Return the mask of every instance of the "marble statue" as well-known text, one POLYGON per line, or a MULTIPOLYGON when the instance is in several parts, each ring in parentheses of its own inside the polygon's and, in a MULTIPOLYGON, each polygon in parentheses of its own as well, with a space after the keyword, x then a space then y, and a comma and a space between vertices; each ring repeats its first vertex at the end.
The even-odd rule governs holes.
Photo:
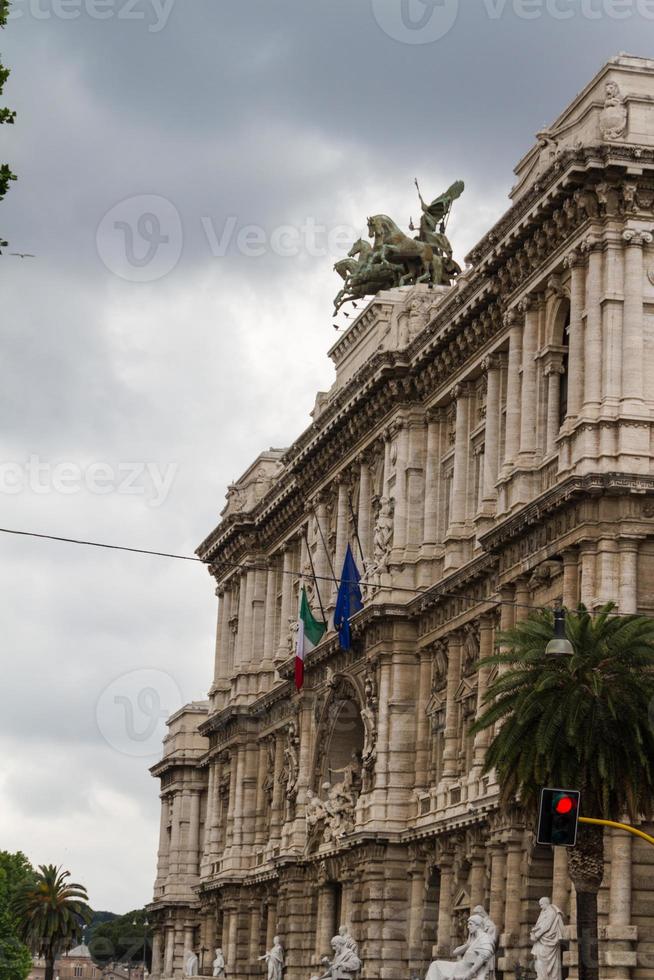
POLYGON ((463 952, 462 959, 454 961, 441 960, 432 962, 426 976, 426 980, 490 980, 495 952, 496 944, 485 930, 485 920, 480 914, 473 914, 468 921, 469 938, 466 944, 458 949, 463 952))
MULTIPOLYGON (((355 242, 346 259, 337 262, 334 267, 345 283, 334 300, 335 316, 344 303, 354 301, 385 289, 422 282, 438 285, 447 285, 462 271, 453 258, 452 247, 445 233, 447 220, 454 202, 464 191, 464 182, 458 181, 430 203, 424 202, 418 186, 422 215, 418 234, 412 239, 387 215, 379 214, 368 217, 368 235, 373 241, 372 246, 362 238, 355 242)), ((416 231, 411 221, 409 230, 416 231)))
POLYGON ((197 977, 199 972, 198 957, 192 950, 186 950, 184 957, 184 976, 189 977, 197 977))
POLYGON ((543 897, 539 902, 541 912, 535 926, 530 933, 530 938, 533 943, 532 952, 535 962, 535 967, 538 980, 562 980, 562 965, 561 942, 563 938, 563 916, 558 907, 552 904, 549 898, 543 897))
POLYGON ((361 774, 362 770, 361 755, 357 750, 352 750, 350 762, 344 767, 340 769, 330 769, 330 774, 343 774, 343 779, 341 783, 342 789, 346 792, 350 793, 359 791, 361 787, 361 774))
POLYGON ((284 951, 278 936, 274 936, 272 948, 259 957, 260 960, 265 960, 268 965, 268 980, 282 980, 282 973, 284 969, 284 951))
POLYGON ((323 957, 321 961, 326 969, 320 978, 315 977, 311 980, 350 980, 361 969, 361 961, 359 957, 357 945, 347 932, 344 926, 340 928, 339 934, 331 940, 331 946, 334 953, 333 958, 323 957))
POLYGON ((215 949, 216 956, 213 962, 213 977, 223 978, 225 975, 225 965, 226 967, 224 956, 220 947, 215 949))
MULTIPOLYGON (((483 922, 483 930, 496 948, 498 936, 497 927, 488 914, 483 906, 478 905, 473 908, 472 915, 481 918, 483 922)), ((453 955, 459 957, 463 957, 470 946, 472 940, 470 934, 465 944, 457 948, 453 951, 453 955)), ((494 980, 495 972, 495 957, 493 956, 489 965, 488 976, 489 980, 494 980)))

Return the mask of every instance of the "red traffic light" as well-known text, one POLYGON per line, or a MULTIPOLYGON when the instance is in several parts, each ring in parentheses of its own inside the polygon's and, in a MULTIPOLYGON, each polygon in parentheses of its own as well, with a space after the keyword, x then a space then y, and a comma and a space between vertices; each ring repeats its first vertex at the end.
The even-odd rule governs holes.
POLYGON ((572 799, 568 796, 564 796, 559 799, 556 803, 555 808, 557 813, 562 814, 567 814, 571 812, 574 808, 574 803, 572 799))

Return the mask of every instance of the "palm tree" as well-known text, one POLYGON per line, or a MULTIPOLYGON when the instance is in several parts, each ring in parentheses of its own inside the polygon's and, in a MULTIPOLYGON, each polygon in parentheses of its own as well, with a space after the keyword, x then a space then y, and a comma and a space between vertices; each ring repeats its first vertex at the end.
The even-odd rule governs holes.
POLYGON ((37 953, 46 959, 45 980, 53 980, 55 958, 58 954, 67 951, 71 946, 80 941, 84 925, 90 921, 92 913, 88 905, 88 897, 84 886, 67 881, 71 873, 53 865, 44 865, 39 868, 34 880, 25 885, 17 903, 21 935, 25 942, 37 953))
MULTIPOLYGON (((498 637, 500 652, 481 663, 500 666, 499 673, 486 692, 484 711, 472 727, 473 732, 496 727, 485 758, 485 771, 496 770, 504 805, 518 798, 528 813, 535 816, 541 788, 549 786, 581 790, 581 815, 620 821, 626 813, 631 822, 650 817, 654 809, 654 726, 650 714, 654 700, 654 619, 636 615, 612 616, 613 604, 605 605, 594 618, 583 606, 566 618, 566 635, 572 646, 572 654, 546 652, 553 635, 554 615, 541 610, 498 637)), ((569 849, 569 873, 577 894, 577 928, 580 980, 599 980, 597 898, 604 873, 603 829, 597 826, 580 824, 576 847, 569 849)))

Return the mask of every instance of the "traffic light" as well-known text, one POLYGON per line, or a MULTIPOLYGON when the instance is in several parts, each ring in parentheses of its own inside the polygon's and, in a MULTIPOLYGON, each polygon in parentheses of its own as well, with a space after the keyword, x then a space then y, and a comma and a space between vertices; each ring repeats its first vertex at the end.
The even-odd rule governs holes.
POLYGON ((552 789, 548 788, 541 791, 540 807, 537 840, 538 844, 548 844, 558 846, 574 846, 576 842, 580 802, 580 792, 576 790, 552 789))

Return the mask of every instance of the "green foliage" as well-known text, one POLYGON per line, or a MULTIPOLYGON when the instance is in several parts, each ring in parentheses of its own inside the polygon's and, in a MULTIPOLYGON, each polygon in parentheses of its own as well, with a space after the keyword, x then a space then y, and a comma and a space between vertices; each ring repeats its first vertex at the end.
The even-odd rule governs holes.
POLYGON ((28 948, 20 941, 17 918, 15 912, 17 895, 33 875, 33 870, 27 858, 21 852, 13 853, 0 850, 0 980, 25 980, 31 968, 31 958, 28 948))
POLYGON ((71 874, 53 865, 41 865, 32 881, 23 886, 17 900, 17 908, 22 938, 34 952, 44 956, 49 965, 53 964, 56 955, 67 950, 80 941, 84 925, 91 917, 86 890, 78 884, 67 881, 71 874))
POLYGON ((144 942, 146 947, 146 963, 150 962, 151 933, 145 925, 147 914, 142 908, 114 918, 97 926, 88 940, 89 949, 95 962, 102 965, 111 961, 132 962, 142 962, 144 942))
MULTIPOLYGON (((0 164, 0 201, 4 198, 9 188, 10 182, 16 180, 16 176, 7 164, 0 164)), ((15 119, 15 111, 0 106, 0 124, 13 124, 15 119)), ((0 0, 0 28, 4 28, 6 24, 9 12, 9 0, 0 0)), ((10 74, 9 69, 5 68, 0 61, 0 95, 10 74)), ((0 247, 7 244, 0 235, 0 247)))
POLYGON ((500 666, 500 673, 487 689, 485 711, 473 727, 473 732, 499 724, 486 756, 486 770, 496 769, 505 802, 519 796, 525 806, 534 810, 541 787, 549 785, 582 790, 582 815, 618 820, 627 812, 632 820, 650 816, 654 810, 654 672, 654 620, 640 616, 612 616, 613 605, 608 604, 593 618, 584 607, 566 617, 566 633, 574 648, 573 655, 547 655, 546 647, 553 634, 553 614, 543 610, 498 637, 502 652, 484 662, 500 666))

